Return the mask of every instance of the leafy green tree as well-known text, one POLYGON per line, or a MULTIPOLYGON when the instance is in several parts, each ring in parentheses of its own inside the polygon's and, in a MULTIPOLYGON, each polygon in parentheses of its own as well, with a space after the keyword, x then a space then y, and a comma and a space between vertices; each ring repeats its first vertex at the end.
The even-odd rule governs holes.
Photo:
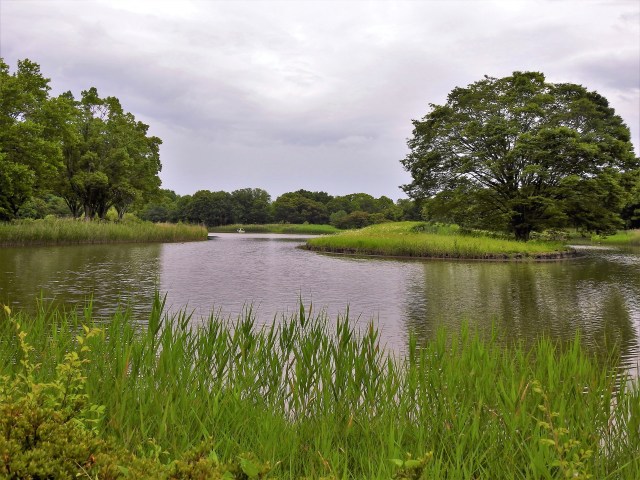
POLYGON ((216 226, 229 224, 234 222, 233 211, 233 202, 231 194, 223 191, 213 192, 206 190, 200 190, 193 195, 187 209, 186 216, 187 220, 193 223, 203 223, 208 226, 216 226))
POLYGON ((323 203, 313 200, 298 192, 288 192, 278 197, 273 203, 274 215, 276 221, 289 223, 300 224, 306 222, 314 224, 323 224, 328 222, 329 218, 326 207, 323 203))
POLYGON ((60 145, 61 129, 64 122, 58 102, 49 98, 49 80, 42 75, 37 64, 27 59, 17 61, 17 71, 11 74, 8 65, 0 57, 0 188, 0 219, 8 220, 16 217, 19 209, 34 193, 46 191, 62 166, 62 154, 60 145))
POLYGON ((629 194, 626 202, 622 210, 622 217, 626 224, 626 228, 635 229, 640 228, 640 171, 635 171, 623 176, 622 182, 629 194))
POLYGON ((458 87, 451 91, 444 105, 431 105, 431 110, 421 121, 414 121, 413 137, 407 142, 411 152, 401 162, 414 180, 401 188, 413 199, 437 199, 444 206, 450 203, 460 206, 471 201, 482 204, 471 210, 472 214, 491 217, 497 227, 510 231, 520 240, 527 240, 532 231, 559 224, 570 224, 587 229, 609 228, 620 213, 619 202, 611 200, 604 189, 589 190, 596 178, 610 186, 621 179, 613 173, 623 173, 640 169, 640 160, 634 155, 628 128, 602 96, 579 85, 547 83, 543 74, 534 72, 514 72, 511 76, 499 79, 487 77, 464 88, 458 87), (575 206, 582 201, 590 205, 601 204, 607 206, 587 218, 575 206), (584 193, 580 198, 575 195, 576 190, 584 193))
POLYGON ((132 114, 124 111, 118 99, 114 97, 100 98, 95 87, 82 92, 82 99, 77 103, 69 92, 60 97, 75 106, 75 113, 73 120, 74 130, 66 134, 64 140, 64 159, 66 176, 58 183, 58 193, 64 197, 72 210, 74 206, 81 205, 86 219, 92 219, 95 215, 103 219, 111 205, 117 210, 120 219, 137 198, 157 192, 160 184, 158 174, 161 169, 159 154, 160 138, 148 135, 148 126, 136 120, 132 114))
POLYGON ((271 219, 271 197, 266 191, 258 188, 245 188, 231 192, 235 222, 246 224, 263 224, 268 223, 271 219))

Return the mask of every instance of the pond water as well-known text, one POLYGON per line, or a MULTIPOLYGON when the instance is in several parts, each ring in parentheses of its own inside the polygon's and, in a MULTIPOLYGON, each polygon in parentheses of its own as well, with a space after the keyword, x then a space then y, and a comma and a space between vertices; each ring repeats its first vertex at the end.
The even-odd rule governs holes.
POLYGON ((620 349, 623 365, 636 375, 640 352, 640 249, 584 248, 584 256, 578 259, 543 263, 509 263, 435 260, 421 261, 333 256, 297 249, 306 237, 289 235, 217 234, 211 241, 179 244, 135 244, 0 248, 0 302, 29 309, 34 308, 38 297, 49 303, 81 307, 92 296, 95 315, 107 316, 119 306, 129 306, 141 322, 149 310, 155 288, 167 296, 167 304, 172 311, 184 308, 193 313, 194 323, 214 312, 234 318, 250 307, 260 322, 268 323, 283 314, 298 312, 300 302, 333 318, 348 311, 350 319, 365 324, 373 319, 381 328, 383 343, 402 352, 410 331, 414 331, 422 338, 430 338, 440 325, 456 331, 465 321, 484 332, 490 332, 494 325, 505 338, 532 342, 542 333, 556 339, 571 339, 579 329, 585 342, 596 353, 606 355, 616 346, 620 349))

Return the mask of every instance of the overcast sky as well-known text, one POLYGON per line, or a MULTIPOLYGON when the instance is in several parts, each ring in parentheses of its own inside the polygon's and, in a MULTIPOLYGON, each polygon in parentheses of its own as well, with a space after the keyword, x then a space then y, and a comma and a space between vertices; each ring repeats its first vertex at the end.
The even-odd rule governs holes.
POLYGON ((467 85, 486 76, 503 77, 517 70, 543 71, 548 81, 578 83, 605 96, 630 128, 637 153, 640 142, 640 2, 636 0, 303 1, 73 0, 0 0, 0 54, 14 72, 17 60, 27 58, 39 63, 55 94, 70 90, 78 97, 81 91, 96 86, 101 96, 117 96, 125 109, 150 126, 150 132, 163 140, 161 152, 163 186, 183 195, 202 189, 231 191, 244 187, 263 188, 275 198, 280 194, 302 188, 338 195, 359 192, 396 199, 405 197, 398 186, 411 180, 398 161, 407 154, 406 139, 411 136, 411 120, 425 116, 429 103, 443 104, 451 88, 467 85))

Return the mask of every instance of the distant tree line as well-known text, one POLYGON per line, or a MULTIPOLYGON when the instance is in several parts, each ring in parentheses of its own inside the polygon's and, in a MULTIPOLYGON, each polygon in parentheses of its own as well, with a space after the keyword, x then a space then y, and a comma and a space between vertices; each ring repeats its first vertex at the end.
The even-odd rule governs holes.
POLYGON ((22 217, 36 217, 43 212, 81 216, 88 220, 105 217, 112 207, 120 218, 136 203, 145 203, 148 197, 158 191, 160 184, 159 138, 148 134, 148 126, 136 120, 132 114, 124 111, 118 99, 114 97, 101 98, 95 88, 82 91, 80 99, 76 99, 70 91, 56 97, 50 96, 49 79, 42 75, 39 65, 29 60, 19 60, 15 73, 10 73, 8 65, 0 57, 0 220, 10 220, 22 217))
POLYGON ((191 195, 181 196, 170 190, 160 190, 155 198, 137 212, 140 218, 156 222, 179 222, 202 223, 211 227, 237 223, 244 224, 289 223, 332 224, 339 228, 356 228, 387 221, 414 219, 420 219, 420 210, 416 202, 406 199, 401 199, 396 202, 385 196, 377 198, 365 193, 357 193, 341 196, 332 196, 325 192, 313 192, 301 189, 297 191, 284 193, 272 201, 268 192, 259 188, 243 188, 232 192, 201 190, 191 195))

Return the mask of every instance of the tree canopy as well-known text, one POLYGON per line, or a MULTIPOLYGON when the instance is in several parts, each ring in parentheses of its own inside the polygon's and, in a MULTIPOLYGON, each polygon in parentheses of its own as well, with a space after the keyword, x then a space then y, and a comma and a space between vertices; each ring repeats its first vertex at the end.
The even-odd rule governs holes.
POLYGON ((516 72, 502 79, 487 77, 464 88, 458 87, 451 91, 444 105, 431 104, 429 113, 421 120, 414 122, 413 137, 408 140, 409 154, 401 162, 414 180, 401 188, 413 199, 425 200, 427 215, 443 220, 455 219, 459 223, 473 223, 511 231, 518 239, 527 240, 531 232, 549 227, 573 226, 591 231, 609 231, 624 225, 620 215, 632 196, 629 177, 640 169, 640 160, 634 155, 628 128, 603 96, 573 83, 554 84, 546 82, 543 74, 535 72, 516 72))
POLYGON ((85 218, 104 217, 109 207, 115 207, 120 218, 133 202, 158 190, 160 183, 158 175, 161 168, 159 156, 160 138, 148 135, 148 126, 136 120, 132 114, 124 111, 118 99, 114 97, 100 98, 96 89, 90 88, 82 93, 78 102, 69 91, 55 98, 50 96, 49 79, 43 76, 38 65, 30 60, 19 60, 16 73, 11 74, 8 66, 0 57, 0 219, 9 220, 18 217, 20 208, 34 197, 45 198, 51 193, 63 198, 74 216, 84 212, 85 218))

